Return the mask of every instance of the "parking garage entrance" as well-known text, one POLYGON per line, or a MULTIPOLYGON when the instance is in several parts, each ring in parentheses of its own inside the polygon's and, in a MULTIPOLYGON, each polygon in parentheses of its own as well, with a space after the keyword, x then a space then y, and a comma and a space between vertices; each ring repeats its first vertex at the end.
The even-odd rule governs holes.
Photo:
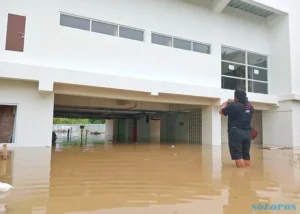
POLYGON ((76 141, 84 140, 91 141, 105 142, 124 143, 145 143, 154 142, 164 144, 183 144, 200 145, 202 141, 202 111, 200 105, 193 105, 175 104, 148 102, 99 98, 84 97, 67 95, 55 95, 54 118, 90 119, 99 121, 104 124, 58 124, 54 125, 54 130, 58 136, 58 140, 63 139, 70 138, 76 141), (80 129, 80 125, 84 125, 83 130, 80 129))

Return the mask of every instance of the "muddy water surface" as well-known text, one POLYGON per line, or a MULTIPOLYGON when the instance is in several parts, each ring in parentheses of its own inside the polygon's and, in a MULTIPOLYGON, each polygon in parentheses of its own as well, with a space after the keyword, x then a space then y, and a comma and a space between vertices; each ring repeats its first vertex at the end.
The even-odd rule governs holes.
POLYGON ((128 145, 112 145, 106 144, 91 146, 68 146, 53 148, 15 149, 8 161, 2 161, 0 178, 2 182, 10 183, 16 188, 9 194, 0 193, 0 203, 8 206, 7 214, 246 214, 259 213, 263 214, 284 213, 300 213, 300 171, 297 164, 297 156, 293 150, 260 150, 257 145, 252 147, 252 166, 247 169, 236 169, 229 157, 227 145, 213 147, 209 146, 193 147, 178 145, 173 148, 169 145, 146 144, 128 145), (297 204, 297 211, 252 211, 252 204, 297 204))

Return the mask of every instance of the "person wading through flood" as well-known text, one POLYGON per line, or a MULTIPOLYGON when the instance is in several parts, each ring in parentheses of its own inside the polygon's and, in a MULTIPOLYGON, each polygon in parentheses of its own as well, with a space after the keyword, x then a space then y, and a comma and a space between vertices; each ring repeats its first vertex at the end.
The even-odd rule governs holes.
POLYGON ((243 167, 250 166, 250 143, 251 145, 252 120, 254 109, 252 105, 248 101, 248 99, 245 91, 239 89, 234 92, 234 102, 232 103, 225 102, 223 103, 219 112, 221 115, 228 116, 228 134, 229 148, 232 160, 235 160, 237 167, 243 167))

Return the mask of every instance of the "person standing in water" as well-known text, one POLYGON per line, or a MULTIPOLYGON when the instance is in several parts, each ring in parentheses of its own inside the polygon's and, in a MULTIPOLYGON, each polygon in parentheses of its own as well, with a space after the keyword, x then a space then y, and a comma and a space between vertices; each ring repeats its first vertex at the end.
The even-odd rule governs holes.
POLYGON ((225 102, 223 103, 219 112, 221 115, 228 116, 228 134, 229 148, 232 160, 235 160, 237 167, 243 167, 250 166, 250 147, 251 143, 252 121, 254 110, 253 106, 249 102, 246 93, 244 90, 239 89, 234 91, 234 102, 232 103, 225 102))

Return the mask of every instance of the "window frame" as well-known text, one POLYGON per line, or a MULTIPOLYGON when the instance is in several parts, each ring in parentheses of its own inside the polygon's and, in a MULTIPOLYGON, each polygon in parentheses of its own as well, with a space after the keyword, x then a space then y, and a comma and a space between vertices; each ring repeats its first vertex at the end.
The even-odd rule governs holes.
POLYGON ((68 26, 64 26, 60 25, 60 15, 65 15, 77 18, 86 19, 90 21, 90 25, 89 32, 96 33, 103 35, 116 37, 133 41, 136 41, 145 43, 146 39, 145 40, 146 35, 145 34, 146 30, 138 28, 125 25, 101 20, 93 18, 83 16, 69 13, 61 11, 59 11, 59 26, 63 27, 67 27, 68 26), (113 35, 96 32, 92 31, 92 23, 93 21, 105 24, 117 26, 117 35, 113 35), (119 32, 121 27, 129 29, 143 32, 143 41, 137 40, 121 37, 119 32))
POLYGON ((174 48, 179 50, 186 51, 194 52, 200 54, 211 55, 212 53, 211 49, 212 50, 211 46, 213 46, 209 43, 206 43, 192 40, 180 37, 168 35, 168 34, 159 33, 155 31, 151 31, 151 44, 153 44, 168 47, 174 48), (172 39, 172 43, 171 46, 167 46, 158 44, 152 42, 152 36, 153 34, 161 36, 168 37, 172 39), (174 39, 176 39, 186 41, 191 43, 191 48, 190 50, 174 47, 174 39), (205 53, 196 51, 194 51, 194 43, 200 44, 201 45, 205 45, 209 47, 209 53, 205 53))
POLYGON ((107 22, 94 19, 90 19, 90 32, 94 33, 103 34, 101 35, 106 35, 110 36, 119 37, 119 25, 112 23, 107 22), (93 22, 97 22, 103 24, 111 25, 112 26, 116 26, 117 28, 117 30, 116 35, 107 34, 98 32, 92 31, 93 22))
POLYGON ((72 28, 74 29, 88 31, 90 32, 91 30, 91 24, 92 20, 90 18, 82 16, 70 14, 68 13, 60 12, 59 19, 59 26, 64 27, 72 28), (71 27, 69 26, 61 25, 61 15, 72 17, 74 18, 88 20, 89 22, 89 28, 88 30, 77 28, 71 27))
POLYGON ((152 44, 168 47, 172 47, 173 49, 173 45, 174 41, 172 40, 174 40, 172 36, 160 33, 152 32, 151 33, 151 40, 150 38, 151 44, 152 44), (170 38, 171 40, 171 45, 169 46, 159 44, 155 43, 152 42, 152 38, 153 34, 156 35, 170 38))
MULTIPOLYGON (((221 56, 221 60, 221 77, 237 79, 241 79, 245 80, 246 84, 245 87, 247 92, 254 93, 258 94, 257 92, 250 92, 249 89, 249 81, 263 83, 267 84, 267 93, 265 94, 269 94, 270 88, 269 68, 270 64, 269 57, 268 55, 246 50, 225 45, 221 45, 221 54, 222 56, 222 49, 223 47, 245 52, 245 64, 231 61, 225 60, 224 61, 221 56), (222 62, 231 63, 237 65, 245 66, 245 78, 229 76, 230 75, 223 75, 222 72, 222 62), (263 56, 267 58, 267 66, 266 68, 257 66, 249 65, 248 62, 248 54, 250 53, 255 54, 263 56), (248 67, 256 69, 255 68, 263 70, 267 72, 267 81, 256 80, 254 79, 249 79, 248 74, 249 76, 248 67)), ((264 93, 259 93, 259 94, 263 94, 264 93)), ((230 90, 232 89, 227 89, 230 90)))
POLYGON ((118 25, 118 37, 120 38, 132 40, 134 41, 145 42, 145 31, 146 30, 137 28, 133 27, 130 27, 125 25, 119 24, 115 24, 118 25), (143 39, 142 41, 138 40, 130 39, 131 38, 120 37, 120 27, 130 29, 130 30, 141 31, 143 34, 143 39))

